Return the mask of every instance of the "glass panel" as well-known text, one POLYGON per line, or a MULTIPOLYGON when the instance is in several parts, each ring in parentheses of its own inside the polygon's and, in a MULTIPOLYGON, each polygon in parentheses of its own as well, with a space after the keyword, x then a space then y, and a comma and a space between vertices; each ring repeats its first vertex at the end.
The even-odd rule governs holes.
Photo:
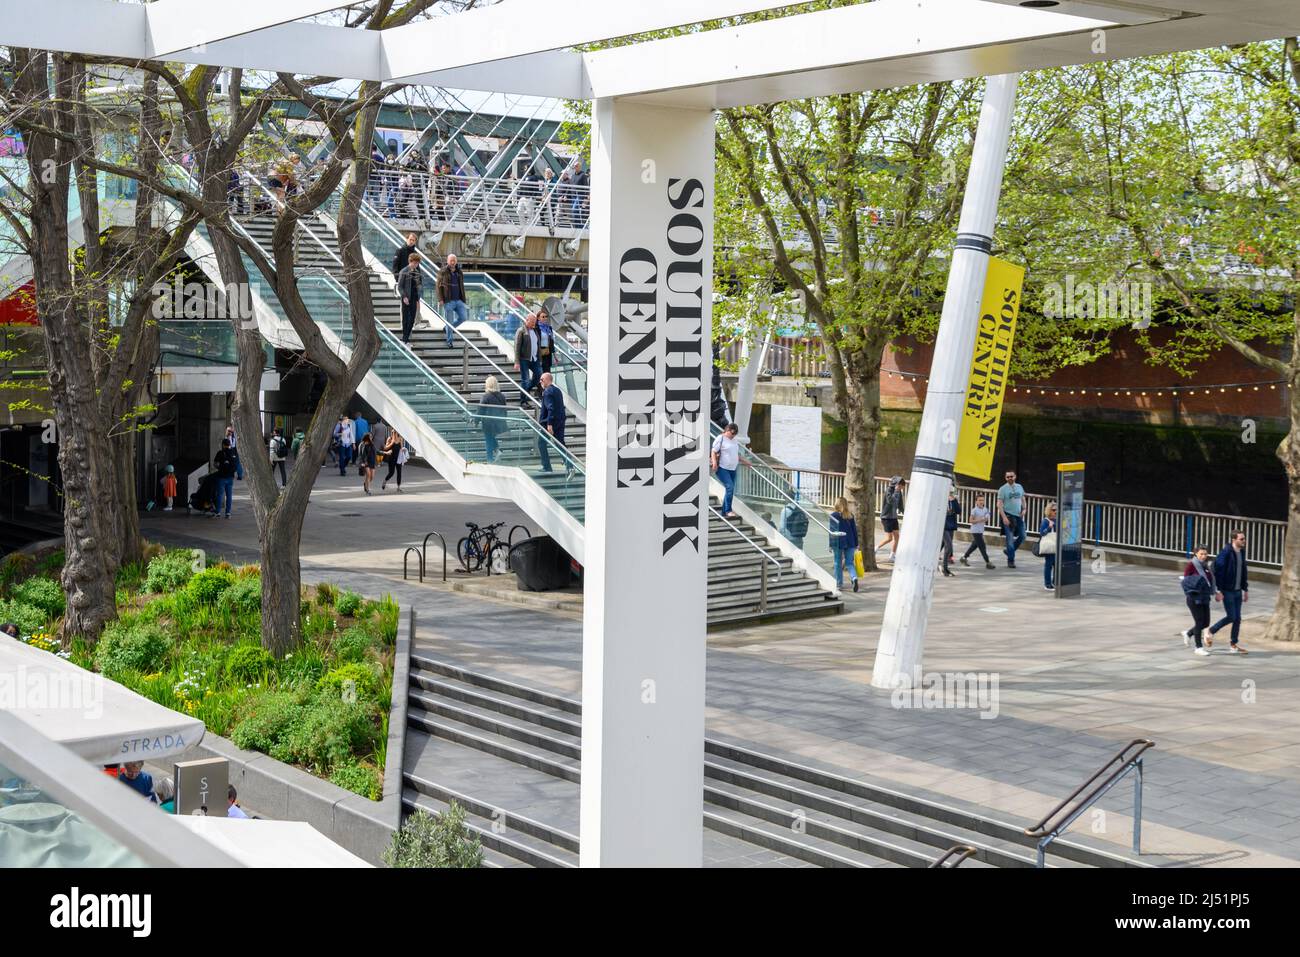
MULTIPOLYGON (((830 510, 818 504, 815 495, 804 496, 782 474, 765 463, 757 455, 742 446, 735 496, 763 518, 785 538, 806 553, 817 565, 834 575, 834 554, 830 545, 831 534, 830 510)), ((861 536, 874 534, 873 525, 859 522, 859 547, 870 548, 873 544, 861 536)), ((722 431, 715 423, 710 423, 712 437, 716 438, 722 431)))

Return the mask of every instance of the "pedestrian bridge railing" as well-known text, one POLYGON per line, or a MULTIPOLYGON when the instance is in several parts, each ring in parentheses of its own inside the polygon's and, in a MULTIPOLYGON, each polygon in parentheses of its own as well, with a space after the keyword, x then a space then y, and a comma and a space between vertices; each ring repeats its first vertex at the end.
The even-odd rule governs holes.
MULTIPOLYGON (((1215 552, 1228 542, 1231 532, 1238 529, 1246 534, 1251 562, 1262 567, 1282 568, 1286 526, 1285 521, 1085 500, 1082 540, 1099 548, 1111 547, 1174 556, 1186 556, 1199 544, 1215 552)), ((845 491, 845 473, 772 466, 768 469, 783 478, 791 493, 800 500, 830 508, 845 491)), ((997 532, 996 487, 957 486, 962 509, 962 527, 969 528, 969 516, 977 496, 982 494, 992 515, 991 530, 997 532)), ((1027 534, 1035 537, 1048 503, 1055 502, 1055 495, 1026 494, 1025 522, 1027 534)), ((738 476, 737 494, 746 499, 762 498, 765 490, 743 468, 738 476)), ((878 508, 889 479, 876 477, 876 500, 878 508)))

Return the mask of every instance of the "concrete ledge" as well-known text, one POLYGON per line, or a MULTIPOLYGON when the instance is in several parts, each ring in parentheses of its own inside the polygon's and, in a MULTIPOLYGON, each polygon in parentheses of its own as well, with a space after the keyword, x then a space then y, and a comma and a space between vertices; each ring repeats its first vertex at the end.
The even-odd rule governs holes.
POLYGON ((409 688, 410 654, 415 631, 417 626, 414 608, 410 607, 399 618, 395 648, 383 787, 382 809, 383 819, 393 829, 400 827, 402 810, 401 799, 403 776, 409 688))

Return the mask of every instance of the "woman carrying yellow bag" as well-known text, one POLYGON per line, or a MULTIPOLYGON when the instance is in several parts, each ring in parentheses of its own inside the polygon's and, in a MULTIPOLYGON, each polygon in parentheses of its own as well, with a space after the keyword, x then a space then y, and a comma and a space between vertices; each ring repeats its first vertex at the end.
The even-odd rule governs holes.
POLYGON ((853 591, 858 591, 858 563, 862 560, 857 555, 858 539, 856 522, 851 507, 845 498, 839 497, 835 504, 835 508, 830 517, 830 544, 835 560, 835 572, 837 588, 843 588, 843 571, 847 566, 852 582, 853 591))

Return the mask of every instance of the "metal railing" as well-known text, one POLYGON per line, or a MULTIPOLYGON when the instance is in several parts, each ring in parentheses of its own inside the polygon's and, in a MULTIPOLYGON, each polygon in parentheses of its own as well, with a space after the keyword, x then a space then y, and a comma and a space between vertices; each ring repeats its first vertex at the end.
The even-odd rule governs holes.
POLYGON ((467 231, 482 232, 495 227, 511 227, 518 230, 534 225, 556 230, 587 231, 590 213, 590 187, 565 182, 434 174, 418 170, 381 168, 372 171, 365 197, 385 219, 401 223, 417 224, 427 229, 459 227, 467 231))
POLYGON ((776 567, 775 579, 779 582, 781 577, 781 565, 780 561, 721 513, 718 509, 710 504, 709 512, 723 523, 761 556, 758 561, 759 595, 758 612, 766 612, 768 607, 768 563, 776 567))
POLYGON ((959 867, 962 862, 974 856, 977 852, 976 848, 966 845, 959 844, 949 848, 929 865, 929 869, 953 869, 959 867))
POLYGON ((1037 838, 1037 867, 1044 868, 1046 848, 1070 827, 1074 821, 1131 772, 1135 772, 1135 786, 1132 849, 1135 854, 1140 854, 1143 772, 1143 754, 1155 744, 1148 739, 1134 739, 1034 825, 1025 829, 1024 833, 1031 838, 1037 838), (1066 812, 1066 807, 1077 798, 1078 802, 1066 812), (1103 775, 1107 776, 1094 786, 1103 775))
MULTIPOLYGON (((1262 567, 1281 568, 1287 525, 1285 521, 1085 500, 1081 541, 1094 545, 1183 557, 1201 543, 1214 550, 1228 541, 1233 530, 1246 532, 1250 561, 1262 567)), ((845 493, 845 473, 767 466, 770 471, 782 478, 796 500, 829 507, 845 493)), ((982 495, 992 516, 987 529, 998 534, 996 487, 956 486, 962 509, 961 527, 969 528, 969 515, 977 496, 982 495)), ((1024 515, 1029 537, 1035 537, 1048 503, 1057 501, 1054 495, 1026 493, 1024 515)), ((737 496, 762 495, 761 481, 742 470, 738 478, 737 496)), ((876 502, 880 502, 889 480, 876 476, 876 502)))

